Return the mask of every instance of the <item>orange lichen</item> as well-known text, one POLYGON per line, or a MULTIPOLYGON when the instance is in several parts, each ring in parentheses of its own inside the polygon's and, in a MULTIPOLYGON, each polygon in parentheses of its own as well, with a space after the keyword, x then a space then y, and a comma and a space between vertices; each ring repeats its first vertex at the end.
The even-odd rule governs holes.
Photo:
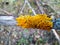
POLYGON ((53 19, 49 18, 46 14, 38 14, 33 16, 29 15, 25 15, 25 16, 20 15, 17 19, 16 17, 17 25, 22 27, 25 28, 34 28, 46 30, 50 31, 53 25, 53 22, 50 21, 53 19))

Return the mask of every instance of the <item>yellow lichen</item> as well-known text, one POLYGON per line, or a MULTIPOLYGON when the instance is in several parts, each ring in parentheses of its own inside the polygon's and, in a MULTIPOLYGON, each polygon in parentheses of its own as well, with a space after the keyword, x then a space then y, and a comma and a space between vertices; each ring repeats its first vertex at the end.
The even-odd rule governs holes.
POLYGON ((38 14, 33 16, 29 15, 25 15, 25 16, 20 15, 17 19, 16 17, 17 25, 22 27, 25 28, 34 28, 46 30, 50 31, 53 26, 53 22, 50 21, 53 20, 46 15, 47 14, 38 14))

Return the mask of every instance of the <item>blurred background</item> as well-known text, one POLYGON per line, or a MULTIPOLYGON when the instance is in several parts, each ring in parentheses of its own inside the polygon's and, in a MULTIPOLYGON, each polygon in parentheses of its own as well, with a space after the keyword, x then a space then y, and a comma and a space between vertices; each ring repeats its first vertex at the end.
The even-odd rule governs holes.
MULTIPOLYGON (((12 26, 4 25, 0 24, 0 45, 60 45, 58 40, 57 40, 51 30, 51 32, 44 31, 37 29, 24 29, 20 27, 16 26, 12 26)), ((12 15, 16 17, 18 17, 20 15, 34 15, 36 13, 37 14, 41 14, 45 13, 49 16, 53 15, 54 16, 57 18, 59 18, 60 16, 60 0, 4 0, 0 0, 0 15, 12 15), (27 1, 27 3, 25 2, 27 1), (25 4, 26 3, 26 6, 25 4)), ((56 29, 56 31, 60 37, 60 30, 57 31, 56 29)))

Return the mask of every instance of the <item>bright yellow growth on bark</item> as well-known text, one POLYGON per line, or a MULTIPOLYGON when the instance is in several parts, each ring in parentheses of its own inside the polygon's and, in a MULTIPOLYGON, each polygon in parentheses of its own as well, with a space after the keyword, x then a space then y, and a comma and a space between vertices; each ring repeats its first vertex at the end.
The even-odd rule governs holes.
POLYGON ((49 18, 46 14, 38 14, 33 16, 29 15, 24 15, 26 16, 20 15, 17 19, 16 17, 17 25, 22 27, 25 28, 35 28, 39 29, 46 30, 50 31, 51 30, 53 26, 53 22, 50 21, 53 19, 49 18))

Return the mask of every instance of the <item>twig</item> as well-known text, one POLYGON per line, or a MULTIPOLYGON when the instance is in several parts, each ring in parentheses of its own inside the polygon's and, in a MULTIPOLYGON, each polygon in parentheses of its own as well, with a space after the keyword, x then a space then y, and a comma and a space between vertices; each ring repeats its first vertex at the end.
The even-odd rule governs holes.
POLYGON ((39 0, 36 0, 36 3, 38 7, 42 14, 45 13, 42 6, 38 4, 42 4, 37 1, 39 0))
POLYGON ((12 15, 12 13, 9 13, 9 12, 5 10, 0 8, 0 11, 2 11, 7 14, 10 15, 12 15))
POLYGON ((60 45, 60 38, 56 31, 54 30, 56 29, 52 29, 53 32, 55 36, 59 42, 60 45))

